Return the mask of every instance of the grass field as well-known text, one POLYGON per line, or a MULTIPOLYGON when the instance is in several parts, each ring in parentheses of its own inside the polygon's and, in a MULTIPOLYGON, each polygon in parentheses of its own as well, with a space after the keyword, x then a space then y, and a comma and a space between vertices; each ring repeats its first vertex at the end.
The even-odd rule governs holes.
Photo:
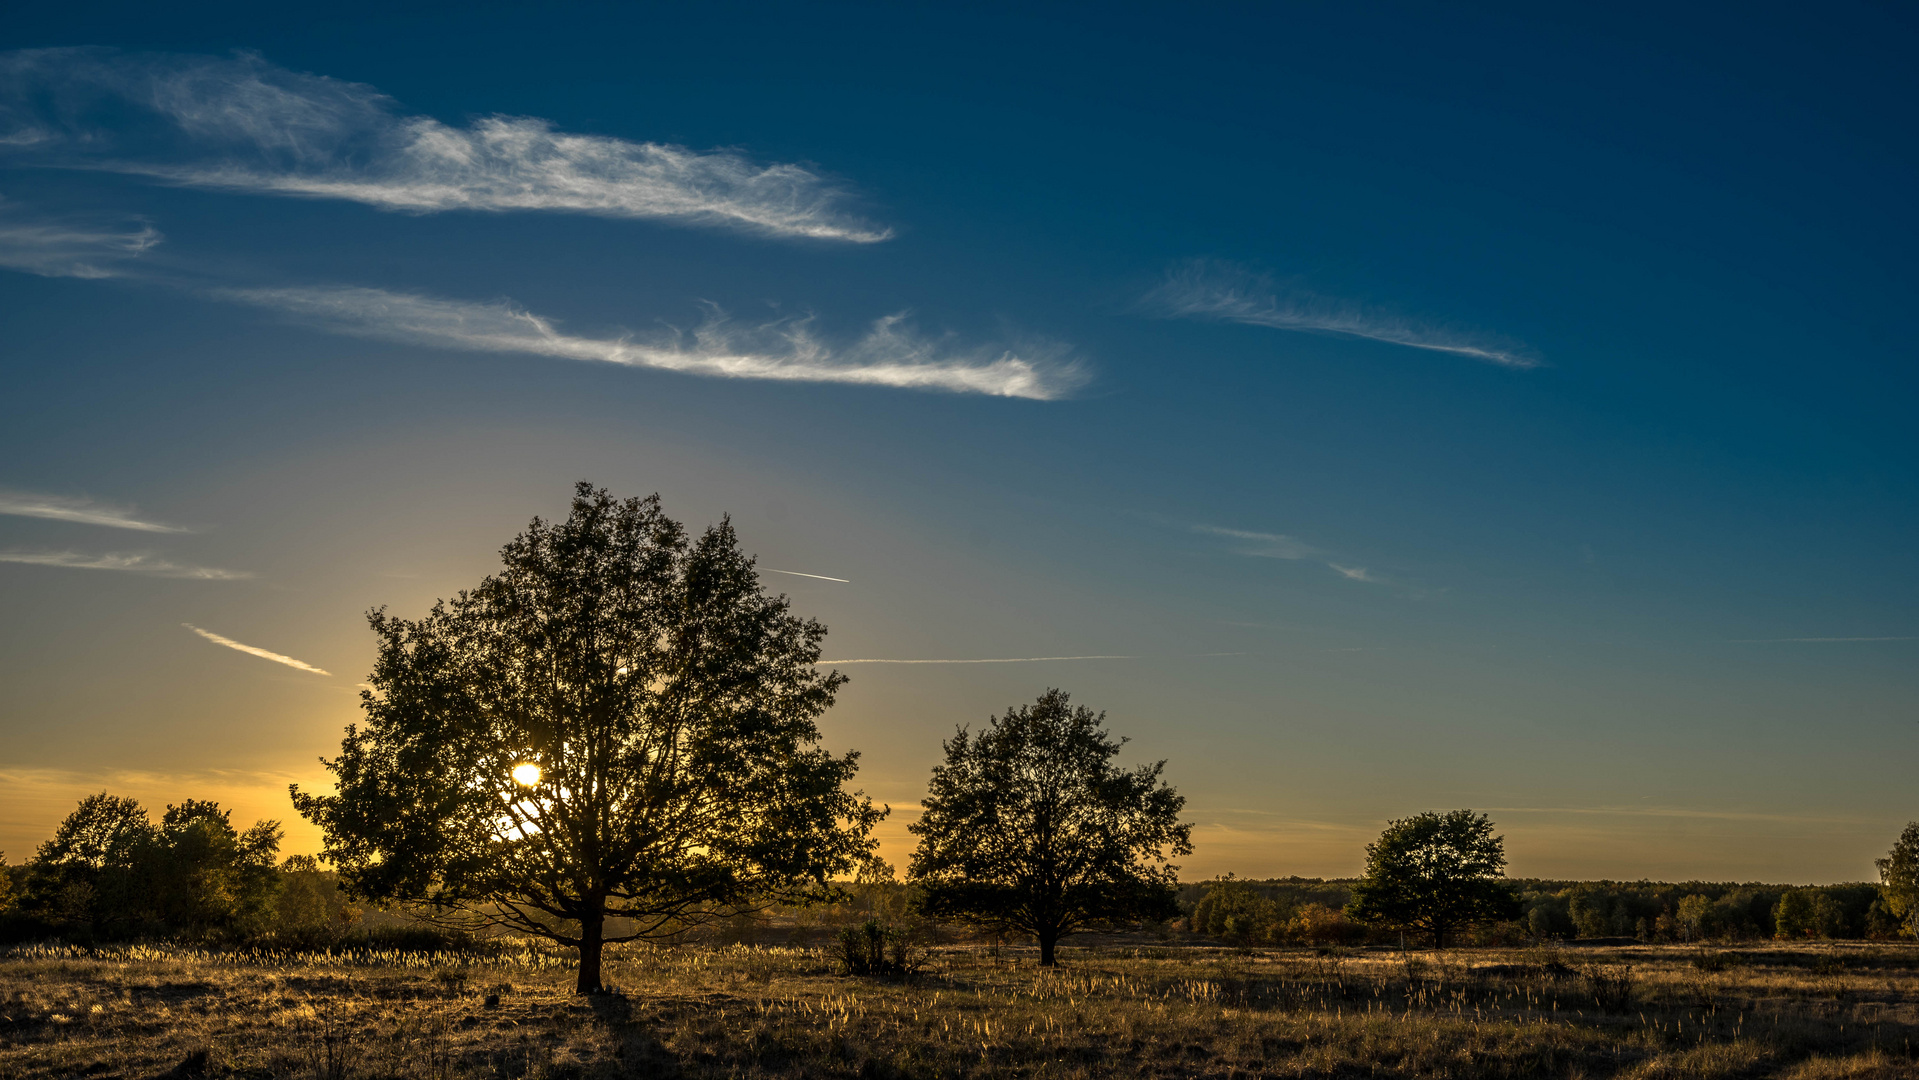
POLYGON ((742 947, 618 951, 609 970, 618 995, 576 999, 565 953, 534 946, 486 958, 404 953, 233 955, 141 946, 91 954, 59 947, 0 952, 0 1078, 207 1076, 329 1078, 958 1076, 1611 1077, 1919 1078, 1919 948, 1904 945, 1765 946, 1327 953, 1162 947, 1066 949, 1062 969, 1041 972, 1021 950, 942 949, 908 982, 840 977, 819 950, 742 947))

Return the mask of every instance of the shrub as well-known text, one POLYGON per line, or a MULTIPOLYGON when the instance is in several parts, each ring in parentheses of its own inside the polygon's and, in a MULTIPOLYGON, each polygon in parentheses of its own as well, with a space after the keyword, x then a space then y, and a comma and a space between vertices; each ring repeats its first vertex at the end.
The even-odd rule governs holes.
POLYGON ((876 919, 868 919, 861 925, 841 929, 836 939, 837 959, 842 975, 884 975, 900 977, 912 975, 920 967, 921 957, 908 940, 908 935, 900 929, 886 926, 876 919))

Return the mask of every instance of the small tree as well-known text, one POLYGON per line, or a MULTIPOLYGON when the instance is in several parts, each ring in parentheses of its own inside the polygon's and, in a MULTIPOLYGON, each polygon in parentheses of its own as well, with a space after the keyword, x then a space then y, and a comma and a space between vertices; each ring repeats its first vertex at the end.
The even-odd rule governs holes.
POLYGON ((830 896, 830 879, 849 870, 875 846, 867 837, 883 811, 842 787, 855 773, 857 754, 835 757, 820 748, 816 720, 831 704, 845 676, 816 669, 825 627, 791 614, 785 596, 767 596, 727 520, 694 539, 661 512, 658 497, 620 501, 582 482, 565 523, 534 522, 502 551, 505 569, 415 622, 371 613, 380 652, 362 703, 367 726, 349 728, 339 757, 325 763, 337 778, 337 796, 293 792, 298 810, 325 830, 326 854, 355 898, 421 903, 434 919, 465 927, 501 926, 579 949, 578 991, 599 992, 604 943, 663 937, 758 906, 830 896))
POLYGON ((1010 709, 975 737, 963 728, 945 744, 946 762, 934 770, 922 818, 908 828, 921 839, 910 865, 910 878, 921 887, 920 907, 928 915, 1032 935, 1039 942, 1042 966, 1055 965, 1058 939, 1077 931, 1140 919, 1159 920, 1176 916, 1176 870, 1165 858, 1191 853, 1190 825, 1177 821, 1185 799, 1159 780, 1164 761, 1123 771, 1112 762, 1123 744, 1103 732, 1104 715, 1069 706, 1067 694, 1051 689, 1033 705, 1010 709))
POLYGON ((1906 934, 1919 937, 1919 821, 1908 824, 1887 856, 1877 861, 1885 903, 1892 913, 1903 921, 1906 934))
POLYGON ((1524 908, 1511 886, 1501 881, 1506 863, 1502 838, 1494 835, 1490 818, 1465 809, 1443 814, 1431 812, 1391 822, 1377 841, 1367 847, 1366 876, 1355 886, 1347 913, 1358 921, 1431 934, 1435 947, 1444 947, 1449 933, 1476 923, 1517 919, 1524 908))

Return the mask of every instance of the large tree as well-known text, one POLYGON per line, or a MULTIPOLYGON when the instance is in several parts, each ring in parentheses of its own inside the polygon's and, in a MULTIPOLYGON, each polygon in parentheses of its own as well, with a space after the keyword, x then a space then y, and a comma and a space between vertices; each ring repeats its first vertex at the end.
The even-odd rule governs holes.
POLYGON ((1919 822, 1909 823, 1886 857, 1877 861, 1885 901, 1892 914, 1901 919, 1908 934, 1919 936, 1919 822))
POLYGON ((1502 881, 1506 860, 1501 839, 1489 818, 1464 809, 1445 813, 1429 812, 1390 822, 1377 841, 1367 846, 1366 874, 1355 886, 1347 914, 1359 921, 1430 934, 1435 947, 1444 947, 1450 933, 1470 925, 1518 918, 1524 908, 1511 886, 1502 881))
POLYGON ((436 918, 466 926, 498 926, 578 948, 580 993, 601 991, 604 943, 661 938, 756 905, 818 897, 871 850, 870 830, 884 812, 845 788, 858 758, 821 750, 818 724, 845 678, 816 668, 825 626, 791 614, 786 597, 766 595, 728 520, 696 538, 662 513, 658 497, 620 501, 581 482, 564 523, 537 519, 501 551, 505 568, 416 621, 370 613, 380 650, 362 702, 366 725, 349 728, 339 756, 325 763, 337 778, 337 795, 293 794, 299 811, 325 830, 326 856, 358 899, 416 902, 436 918))
POLYGON ((910 866, 910 878, 921 887, 921 908, 932 917, 966 921, 1031 935, 1039 942, 1042 965, 1054 966, 1057 941, 1073 932, 1127 921, 1175 917, 1176 870, 1166 857, 1191 853, 1190 826, 1177 820, 1185 799, 1159 780, 1164 761, 1124 771, 1113 763, 1124 741, 1111 739, 1103 729, 1104 715, 1070 706, 1067 694, 1051 689, 1033 705, 1010 709, 975 736, 963 728, 945 744, 946 763, 935 768, 921 819, 908 828, 921 839, 910 866))

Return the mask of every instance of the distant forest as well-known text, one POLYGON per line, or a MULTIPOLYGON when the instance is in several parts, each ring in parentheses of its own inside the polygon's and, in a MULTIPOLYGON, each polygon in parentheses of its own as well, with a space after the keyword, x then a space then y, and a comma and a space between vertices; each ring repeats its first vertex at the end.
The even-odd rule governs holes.
MULTIPOLYGON (((1475 927, 1461 944, 1496 945, 1548 940, 1612 939, 1654 943, 1765 939, 1889 939, 1901 936, 1905 924, 1889 907, 1879 883, 1792 886, 1758 883, 1578 881, 1508 878, 1520 897, 1525 913, 1517 920, 1475 927)), ((1399 934, 1354 922, 1345 915, 1358 879, 1285 878, 1246 881, 1231 877, 1182 885, 1179 898, 1189 932, 1239 945, 1397 943, 1399 934)))
MULTIPOLYGON (((196 804, 190 820, 180 812, 120 850, 95 849, 79 859, 58 842, 25 864, 0 865, 0 940, 102 941, 163 938, 212 944, 312 948, 384 943, 426 947, 448 942, 444 931, 414 920, 403 910, 356 905, 341 893, 336 875, 305 855, 278 860, 272 830, 237 832, 211 804, 196 804)), ((1905 932, 1875 882, 1812 886, 1697 881, 1680 883, 1509 879, 1525 907, 1521 919, 1474 927, 1458 944, 1487 946, 1579 939, 1665 943, 1776 939, 1894 939, 1905 932)), ((1284 878, 1256 880, 1229 877, 1180 885, 1178 918, 1136 927, 1159 936, 1247 947, 1399 944, 1399 933, 1353 921, 1345 914, 1358 879, 1284 878)), ((845 902, 808 909, 776 908, 721 924, 706 934, 768 943, 816 935, 881 913, 910 911, 915 888, 897 881, 844 882, 845 902)))

